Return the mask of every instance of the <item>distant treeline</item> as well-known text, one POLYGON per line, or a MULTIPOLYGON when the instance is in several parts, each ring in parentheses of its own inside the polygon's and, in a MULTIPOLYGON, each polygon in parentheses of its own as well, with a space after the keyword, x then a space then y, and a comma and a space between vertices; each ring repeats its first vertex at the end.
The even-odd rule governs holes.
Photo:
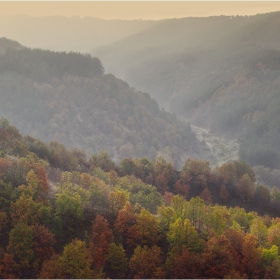
POLYGON ((50 83, 54 78, 59 79, 63 78, 66 74, 87 78, 92 78, 104 75, 104 69, 99 59, 95 57, 93 58, 89 55, 83 55, 79 53, 54 52, 37 49, 22 48, 21 50, 17 50, 9 48, 4 54, 0 56, 0 74, 4 74, 6 72, 13 72, 33 80, 39 83, 50 83))

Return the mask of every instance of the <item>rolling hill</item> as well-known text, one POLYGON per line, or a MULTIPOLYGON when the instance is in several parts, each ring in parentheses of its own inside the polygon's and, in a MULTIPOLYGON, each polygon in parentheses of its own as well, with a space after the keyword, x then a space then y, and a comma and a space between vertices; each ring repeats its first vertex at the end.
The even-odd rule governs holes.
MULTIPOLYGON (((130 88, 126 82, 116 78, 111 74, 103 75, 104 69, 99 59, 76 53, 54 52, 37 49, 22 48, 18 50, 12 47, 15 43, 11 40, 11 48, 7 49, 0 57, 0 108, 1 116, 6 118, 24 133, 45 141, 57 140, 61 142, 69 148, 82 148, 89 156, 102 150, 107 150, 116 161, 126 157, 146 157, 154 159, 159 155, 171 161, 178 167, 182 166, 188 157, 200 157, 200 151, 208 152, 206 145, 197 140, 189 124, 178 120, 175 115, 160 109, 158 103, 146 93, 130 88)), ((0 42, 7 43, 7 39, 2 39, 0 42)))

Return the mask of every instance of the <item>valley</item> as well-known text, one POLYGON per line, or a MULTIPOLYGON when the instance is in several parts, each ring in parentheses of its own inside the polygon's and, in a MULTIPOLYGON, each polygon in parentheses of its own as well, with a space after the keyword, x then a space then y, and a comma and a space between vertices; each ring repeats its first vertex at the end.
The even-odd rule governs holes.
POLYGON ((202 152, 201 157, 210 162, 211 167, 220 166, 227 162, 239 159, 238 158, 239 148, 239 144, 237 139, 232 138, 228 136, 211 133, 207 129, 191 125, 191 127, 196 136, 200 141, 204 142, 207 146, 204 151, 205 153, 202 152))
POLYGON ((73 16, 69 18, 58 16, 37 17, 19 16, 0 18, 0 279, 275 279, 280 279, 280 38, 280 12, 248 16, 220 16, 177 18, 158 20, 106 20, 97 18, 73 16))

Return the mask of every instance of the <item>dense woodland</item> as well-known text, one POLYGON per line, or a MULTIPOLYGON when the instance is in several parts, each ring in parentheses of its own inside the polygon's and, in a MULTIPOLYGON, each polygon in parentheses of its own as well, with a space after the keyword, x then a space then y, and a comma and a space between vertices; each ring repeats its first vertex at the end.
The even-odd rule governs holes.
POLYGON ((141 90, 147 91, 169 110, 188 120, 193 124, 207 128, 216 133, 229 134, 240 139, 240 158, 244 160, 253 166, 262 165, 272 169, 280 167, 279 124, 280 63, 280 44, 279 35, 280 12, 250 16, 219 16, 203 18, 187 18, 162 21, 150 29, 128 37, 108 46, 97 49, 92 52, 103 60, 106 70, 121 76, 132 85, 141 90))
MULTIPOLYGON (((106 73, 111 73, 123 79, 136 88, 149 93, 168 110, 179 115, 193 124, 207 128, 216 133, 228 133, 240 139, 240 158, 254 166, 262 165, 266 168, 280 169, 279 131, 278 110, 280 42, 279 37, 279 12, 249 16, 216 16, 204 18, 199 17, 150 21, 136 20, 132 21, 104 20, 92 18, 79 18, 47 17, 35 18, 23 16, 15 17, 0 17, 0 33, 29 46, 60 50, 75 50, 87 52, 100 58, 105 67, 106 73)), ((28 79, 34 92, 39 91, 32 82, 51 85, 47 90, 45 85, 44 94, 50 95, 49 91, 58 92, 57 84, 65 86, 63 79, 66 65, 71 67, 70 76, 88 77, 80 66, 84 65, 87 70, 93 59, 67 54, 26 50, 12 55, 17 58, 16 64, 9 56, 4 59, 9 65, 9 73, 5 73, 5 78, 13 73, 17 73, 23 80, 28 79), (49 67, 55 59, 62 67, 49 67), (57 75, 59 82, 54 85, 52 78, 57 75), (27 62, 27 58, 33 60, 32 68, 27 62), (36 69, 34 73, 27 67, 36 69), (16 69, 19 62, 21 69, 16 69), (73 67, 76 61, 77 67, 73 67)), ((104 131, 93 132, 92 129, 85 135, 79 131, 69 137, 70 132, 52 132, 42 124, 22 123, 21 110, 17 113, 3 115, 24 132, 49 142, 48 136, 56 134, 54 138, 70 147, 82 145, 88 149, 92 144, 91 136, 98 137, 94 144, 100 150, 106 148, 112 157, 119 158, 119 149, 129 151, 134 148, 136 158, 148 155, 147 151, 140 151, 148 145, 144 140, 136 144, 130 139, 120 140, 117 144, 103 137, 104 131), (114 151, 102 146, 107 140, 109 148, 114 147, 114 151), (84 144, 81 135, 88 140, 84 144), (43 130, 48 132, 43 136, 43 130)), ((164 154, 182 166, 187 156, 195 156, 189 152, 196 150, 191 147, 181 159, 177 154, 185 154, 175 148, 165 149, 168 145, 160 143, 160 149, 157 142, 150 139, 149 147, 152 157, 164 154)), ((0 54, 10 47, 19 50, 24 48, 15 42, 0 41, 0 54)), ((117 131, 131 133, 126 126, 127 119, 117 124, 117 131)), ((70 104, 71 108, 75 108, 76 112, 68 111, 71 116, 78 116, 77 110, 85 111, 70 104)), ((112 127, 112 115, 105 119, 106 127, 112 127)), ((68 94, 74 90, 68 86, 65 90, 68 94)), ((114 139, 128 138, 124 135, 120 137, 114 135, 114 139)), ((153 139, 169 138, 156 135, 153 139)), ((11 76, 11 80, 18 80, 18 76, 11 76)), ((135 129, 134 138, 140 138, 135 129)), ((151 134, 149 130, 145 129, 144 134, 151 134)), ((24 82, 20 79, 17 88, 24 82)), ((103 86, 108 89, 107 80, 103 86)), ((61 124, 51 120, 61 128, 61 124)), ((90 153, 98 151, 87 150, 90 153)), ((61 111, 54 114, 60 115, 61 111)))
POLYGON ((84 152, 78 149, 67 150, 62 144, 53 141, 47 144, 30 136, 24 136, 3 117, 0 121, 1 148, 0 169, 0 278, 279 278, 280 274, 279 238, 280 232, 280 189, 276 188, 270 191, 265 187, 255 183, 255 174, 247 163, 240 161, 230 162, 211 170, 208 162, 195 159, 187 160, 182 170, 178 171, 169 163, 162 159, 154 161, 145 158, 137 159, 125 158, 117 166, 106 151, 92 155, 88 160, 84 152))
MULTIPOLYGON (((201 157, 207 153, 207 143, 197 139, 189 123, 177 120, 177 115, 164 111, 149 94, 132 88, 124 81, 106 73, 99 58, 74 52, 57 52, 26 48, 15 41, 0 38, 0 120, 0 278, 88 279, 119 278, 168 279, 193 278, 280 278, 280 176, 279 113, 280 69, 279 12, 249 17, 228 17, 192 18, 154 22, 135 22, 120 35, 127 38, 94 52, 99 53, 111 70, 116 69, 136 87, 151 93, 172 111, 200 126, 208 127, 213 133, 227 133, 240 139, 240 160, 231 161, 215 167, 201 157)), ((115 31, 122 26, 124 22, 116 22, 115 31)), ((70 19, 84 24, 86 20, 70 19)))
POLYGON ((182 166, 187 158, 191 156, 198 156, 199 151, 204 145, 197 140, 188 123, 178 120, 176 116, 159 108, 158 103, 147 94, 130 88, 127 83, 109 74, 104 75, 104 69, 99 59, 77 53, 55 52, 24 48, 14 49, 15 42, 11 41, 11 48, 6 48, 8 39, 2 39, 3 45, 6 50, 0 57, 0 105, 1 115, 7 118, 24 133, 48 142, 52 140, 58 141, 70 148, 82 148, 89 155, 105 149, 115 161, 128 157, 147 157, 154 159, 158 156, 162 156, 171 161, 177 166, 182 166))

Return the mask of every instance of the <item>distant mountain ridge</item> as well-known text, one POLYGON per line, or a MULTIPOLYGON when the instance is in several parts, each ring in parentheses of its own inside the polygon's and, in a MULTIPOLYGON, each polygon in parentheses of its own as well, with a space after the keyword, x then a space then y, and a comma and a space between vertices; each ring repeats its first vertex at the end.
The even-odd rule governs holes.
POLYGON ((70 17, 54 16, 35 17, 19 15, 20 16, 0 16, 0 37, 6 37, 15 40, 28 47, 46 49, 56 51, 73 51, 77 52, 88 53, 92 48, 108 44, 130 35, 151 27, 157 22, 153 21, 132 20, 128 22, 124 20, 108 20, 91 17, 87 17, 81 18, 77 16, 70 17))

